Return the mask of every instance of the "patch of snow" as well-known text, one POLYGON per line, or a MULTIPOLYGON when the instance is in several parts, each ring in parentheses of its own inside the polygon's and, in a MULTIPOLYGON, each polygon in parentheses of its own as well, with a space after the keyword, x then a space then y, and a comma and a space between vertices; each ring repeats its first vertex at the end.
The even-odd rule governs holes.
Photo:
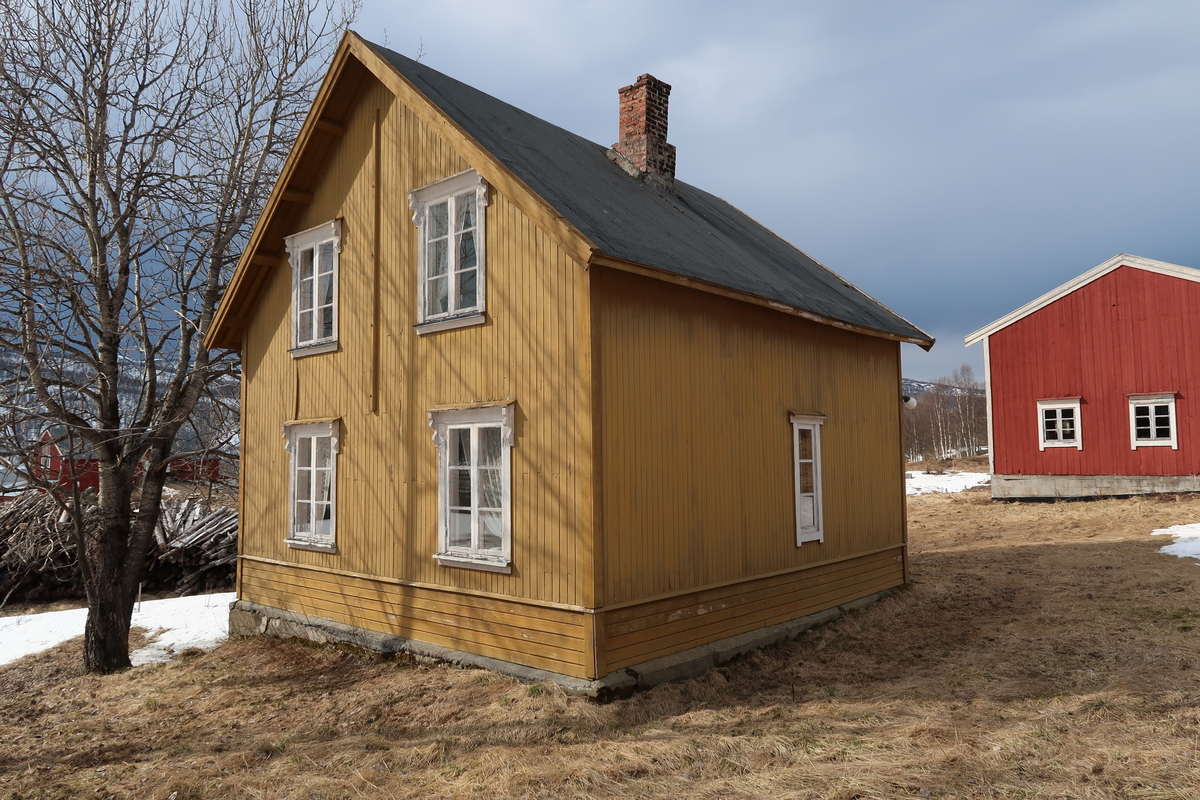
POLYGON ((914 471, 906 473, 906 495, 918 495, 932 493, 956 493, 980 485, 988 483, 990 478, 989 473, 963 472, 954 472, 938 475, 914 471))
MULTIPOLYGON (((188 648, 210 649, 226 639, 228 627, 228 607, 237 598, 233 592, 147 601, 135 607, 131 625, 149 630, 152 641, 146 646, 130 653, 133 666, 172 660, 173 654, 188 648)), ((26 655, 43 651, 83 634, 88 610, 84 608, 0 618, 0 665, 10 663, 26 655)))
POLYGON ((1164 529, 1158 529, 1151 531, 1152 535, 1167 535, 1175 537, 1175 542, 1160 548, 1158 552, 1185 558, 1200 559, 1200 523, 1192 523, 1172 526, 1164 529))

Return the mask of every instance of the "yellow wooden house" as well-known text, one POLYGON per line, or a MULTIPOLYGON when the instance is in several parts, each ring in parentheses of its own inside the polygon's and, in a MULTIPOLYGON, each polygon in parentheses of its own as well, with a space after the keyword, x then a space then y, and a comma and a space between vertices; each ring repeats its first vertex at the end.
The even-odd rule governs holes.
POLYGON ((665 141, 669 86, 647 75, 620 91, 620 141, 611 148, 592 143, 350 32, 345 37, 220 305, 205 344, 242 351, 241 536, 233 630, 289 633, 441 656, 559 680, 589 694, 687 674, 905 583, 907 567, 899 343, 934 344, 929 336, 717 197, 674 179, 675 149, 665 141))

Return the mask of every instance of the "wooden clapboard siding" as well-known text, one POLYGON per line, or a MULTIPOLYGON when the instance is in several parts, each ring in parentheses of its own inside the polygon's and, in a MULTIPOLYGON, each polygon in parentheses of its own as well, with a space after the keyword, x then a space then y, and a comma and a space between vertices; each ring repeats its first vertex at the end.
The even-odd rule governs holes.
MULTIPOLYGON (((571 605, 593 604, 592 544, 590 307, 587 271, 493 186, 486 211, 487 324, 420 336, 413 331, 417 310, 416 234, 407 192, 473 166, 380 83, 368 82, 346 119, 346 131, 321 176, 309 180, 314 198, 292 226, 294 233, 338 217, 344 221, 339 268, 339 350, 292 360, 287 352, 290 342, 290 271, 285 263, 269 276, 244 341, 243 554, 294 564, 571 605), (429 409, 484 402, 516 403, 515 443, 512 451, 513 573, 509 575, 437 566, 436 452, 426 418, 429 409), (337 482, 337 554, 292 550, 285 545, 289 465, 279 426, 287 420, 333 417, 342 420, 337 482)), ((285 568, 268 571, 242 564, 242 597, 290 609, 321 608, 345 622, 350 614, 370 629, 391 630, 387 615, 399 613, 421 639, 445 645, 469 627, 444 613, 400 599, 415 592, 384 583, 363 590, 349 606, 337 581, 299 579, 285 568)), ((557 655, 583 652, 555 645, 557 655)), ((495 657, 531 663, 511 653, 495 657)))
POLYGON ((903 477, 900 459, 898 344, 768 311, 738 301, 602 267, 592 267, 594 356, 598 397, 602 498, 597 515, 604 520, 604 605, 611 605, 831 560, 903 543, 903 477), (821 443, 825 541, 796 547, 792 441, 789 411, 826 414, 821 443))
POLYGON ((615 670, 739 634, 804 616, 903 584, 903 565, 899 547, 884 551, 830 564, 607 611, 604 615, 604 630, 608 670, 615 670))
POLYGON ((241 598, 252 602, 457 649, 579 677, 586 676, 583 664, 585 614, 419 587, 390 584, 383 581, 337 575, 243 559, 241 598))

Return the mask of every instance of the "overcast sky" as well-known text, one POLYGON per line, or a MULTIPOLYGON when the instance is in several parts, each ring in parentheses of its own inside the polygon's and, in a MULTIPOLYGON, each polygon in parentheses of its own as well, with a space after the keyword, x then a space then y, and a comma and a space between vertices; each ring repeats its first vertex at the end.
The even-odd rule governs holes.
POLYGON ((885 0, 834 0, 782 3, 457 0, 452 4, 366 0, 356 31, 412 57, 424 41, 423 63, 603 145, 617 140, 617 89, 646 71, 673 85, 668 140, 678 148, 678 177, 728 200, 938 339, 931 354, 905 344, 904 376, 932 380, 966 361, 982 376, 982 347, 964 348, 963 336, 1122 251, 1200 268, 1200 2, 1192 0, 930 2, 885 0))

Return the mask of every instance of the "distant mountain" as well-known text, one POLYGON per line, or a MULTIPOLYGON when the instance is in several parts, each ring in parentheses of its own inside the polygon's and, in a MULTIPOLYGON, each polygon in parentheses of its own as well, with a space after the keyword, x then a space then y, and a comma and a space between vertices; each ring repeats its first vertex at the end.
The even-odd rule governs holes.
MULTIPOLYGON (((905 396, 916 397, 935 388, 940 387, 949 394, 957 394, 965 391, 958 387, 949 386, 932 382, 915 380, 916 379, 902 378, 902 390, 905 396)), ((981 387, 974 391, 980 395, 984 395, 984 389, 981 387)))

